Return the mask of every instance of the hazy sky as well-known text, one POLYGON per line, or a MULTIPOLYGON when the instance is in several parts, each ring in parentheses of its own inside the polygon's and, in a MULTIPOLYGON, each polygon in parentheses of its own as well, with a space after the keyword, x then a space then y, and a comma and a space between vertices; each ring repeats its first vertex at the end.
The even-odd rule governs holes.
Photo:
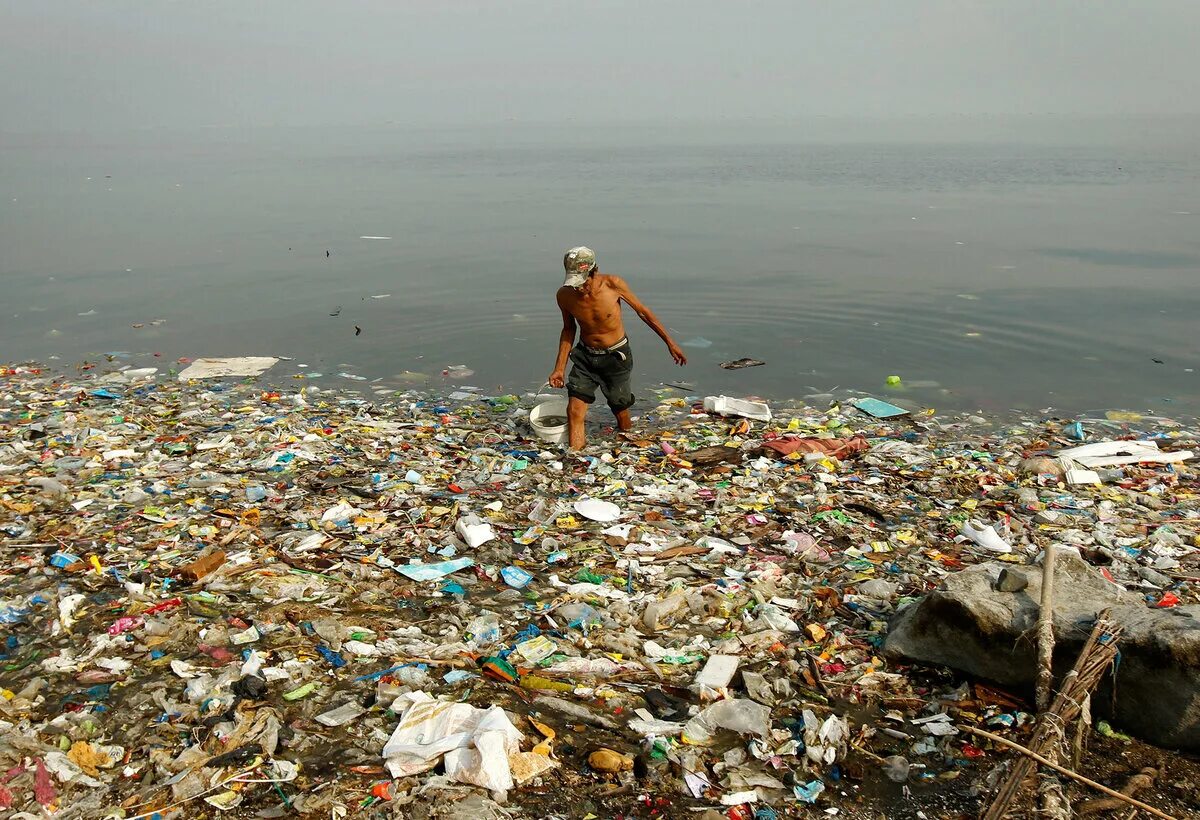
POLYGON ((628 120, 1007 113, 1142 114, 1196 113, 1200 108, 1200 0, 837 0, 363 0, 0 0, 0 130, 23 131, 166 127, 465 122, 628 120))

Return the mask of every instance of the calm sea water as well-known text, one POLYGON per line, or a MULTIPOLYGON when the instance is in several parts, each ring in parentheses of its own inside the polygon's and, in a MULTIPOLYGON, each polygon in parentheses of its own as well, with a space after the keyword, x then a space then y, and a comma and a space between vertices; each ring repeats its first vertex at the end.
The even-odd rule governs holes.
POLYGON ((535 389, 551 369, 559 323, 554 301, 564 248, 585 243, 596 249, 603 270, 622 274, 686 347, 692 362, 679 372, 656 337, 628 315, 641 386, 686 379, 697 391, 790 398, 841 386, 940 408, 1092 410, 1123 407, 1179 416, 1200 411, 1200 129, 1196 122, 1078 123, 1033 120, 952 123, 823 122, 789 125, 541 127, 214 130, 92 135, 0 135, 0 360, 75 361, 114 352, 140 364, 157 352, 164 368, 179 357, 258 355, 292 356, 272 372, 281 381, 305 365, 327 385, 351 385, 347 372, 386 386, 443 382, 446 367, 463 364, 475 374, 455 382, 514 391, 535 389), (745 356, 767 361, 764 367, 726 372, 718 363, 745 356), (904 380, 899 394, 884 387, 893 373, 904 380))

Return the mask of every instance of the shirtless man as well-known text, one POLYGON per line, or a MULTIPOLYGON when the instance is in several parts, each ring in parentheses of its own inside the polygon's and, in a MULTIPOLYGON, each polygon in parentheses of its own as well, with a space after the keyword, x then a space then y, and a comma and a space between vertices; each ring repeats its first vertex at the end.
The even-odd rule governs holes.
POLYGON ((650 309, 643 305, 619 276, 598 273, 594 251, 586 247, 575 247, 564 255, 565 283, 557 292, 557 302, 564 319, 555 366, 548 380, 551 387, 567 387, 569 444, 574 451, 585 445, 584 422, 589 406, 595 399, 596 388, 600 387, 617 420, 619 430, 628 432, 632 427, 629 410, 635 400, 631 390, 632 352, 623 327, 620 302, 625 302, 666 344, 673 360, 680 366, 686 365, 686 357, 650 309), (573 364, 569 377, 563 378, 568 356, 573 364), (579 344, 575 344, 577 328, 579 332, 579 344))

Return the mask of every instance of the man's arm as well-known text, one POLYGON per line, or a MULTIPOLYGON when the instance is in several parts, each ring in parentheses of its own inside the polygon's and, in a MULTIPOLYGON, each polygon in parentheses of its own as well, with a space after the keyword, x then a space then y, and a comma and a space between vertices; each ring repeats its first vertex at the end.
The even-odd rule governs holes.
POLYGON ((577 322, 565 307, 561 291, 557 298, 563 320, 563 328, 560 334, 557 354, 554 368, 548 379, 549 384, 555 388, 562 388, 565 383, 564 373, 569 354, 575 340, 577 329, 577 322))
POLYGON ((678 365, 682 366, 686 364, 687 360, 685 355, 675 343, 653 312, 639 300, 622 278, 612 275, 612 284, 616 288, 619 298, 631 307, 637 316, 661 338, 667 346, 672 358, 678 365))

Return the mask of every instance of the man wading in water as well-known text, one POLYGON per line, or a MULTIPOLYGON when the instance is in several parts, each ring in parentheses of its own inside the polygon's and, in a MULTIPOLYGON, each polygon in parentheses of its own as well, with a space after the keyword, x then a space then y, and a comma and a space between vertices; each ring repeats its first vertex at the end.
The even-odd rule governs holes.
POLYGON ((596 388, 600 387, 617 420, 619 430, 628 432, 632 427, 629 409, 635 402, 630 383, 633 363, 631 349, 623 327, 620 302, 625 302, 666 344, 673 360, 680 366, 686 365, 686 357, 653 313, 642 304, 621 277, 598 273, 594 251, 586 247, 575 247, 564 255, 565 283, 557 292, 557 303, 562 313, 563 323, 555 366, 548 380, 553 388, 567 387, 569 444, 572 450, 581 449, 585 445, 584 422, 589 406, 595 399, 596 388), (563 378, 568 355, 573 365, 569 377, 563 378), (579 344, 575 344, 577 327, 579 332, 579 344))

